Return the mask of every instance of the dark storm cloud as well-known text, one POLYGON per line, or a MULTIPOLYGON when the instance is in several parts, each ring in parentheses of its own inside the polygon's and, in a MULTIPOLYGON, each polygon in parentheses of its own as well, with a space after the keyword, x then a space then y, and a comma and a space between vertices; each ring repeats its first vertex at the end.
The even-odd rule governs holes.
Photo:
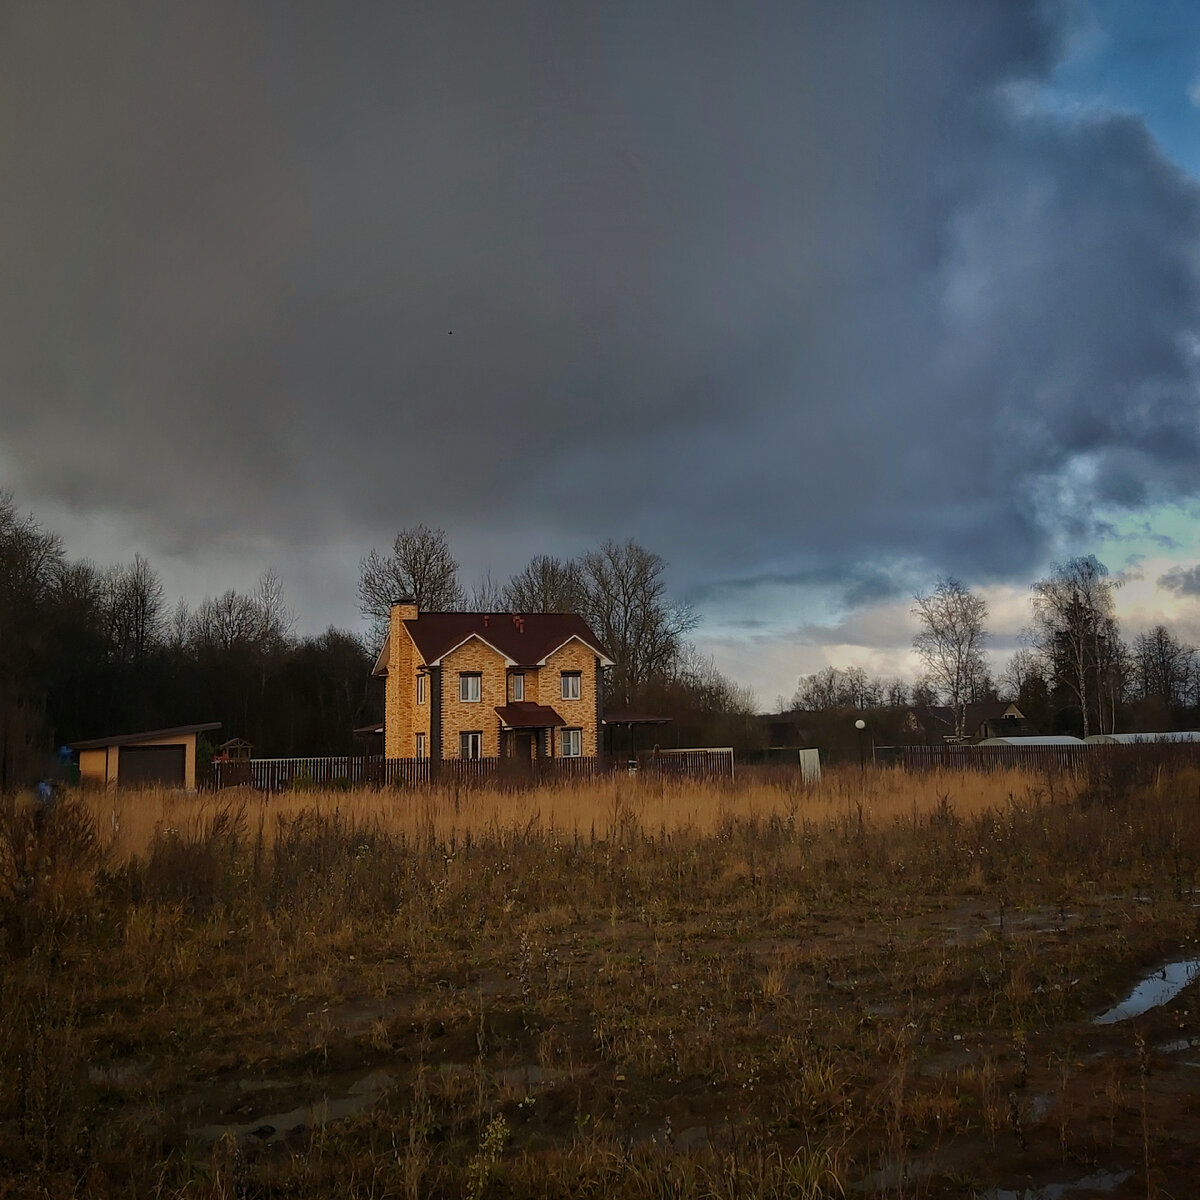
POLYGON ((1189 568, 1177 567, 1171 569, 1158 579, 1158 586, 1181 596, 1193 597, 1200 596, 1200 564, 1189 568))
POLYGON ((1133 507, 1195 493, 1198 194, 1131 117, 1053 118, 1026 102, 1056 60, 1061 33, 1041 3, 666 5, 624 5, 11 5, 0 19, 0 460, 24 503, 42 498, 135 520, 169 550, 253 534, 295 556, 316 538, 364 547, 417 520, 446 526, 468 556, 506 571, 539 550, 571 550, 603 536, 637 536, 673 560, 684 583, 837 572, 854 603, 881 596, 899 580, 871 561, 923 562, 973 578, 1021 573, 1064 531, 1087 535, 1099 505, 1133 507))

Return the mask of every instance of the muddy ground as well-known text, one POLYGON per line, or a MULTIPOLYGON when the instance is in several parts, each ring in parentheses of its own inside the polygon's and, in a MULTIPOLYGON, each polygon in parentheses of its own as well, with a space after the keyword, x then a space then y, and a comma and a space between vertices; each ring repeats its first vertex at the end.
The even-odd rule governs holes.
POLYGON ((861 816, 826 829, 785 822, 675 838, 629 829, 613 840, 535 836, 451 846, 402 844, 309 830, 285 859, 248 844, 166 849, 120 872, 104 871, 50 922, 10 925, 0 1035, 0 1193, 49 1196, 663 1196, 1192 1197, 1200 1158, 1200 901, 1195 810, 1166 795, 1159 807, 1018 806, 969 820, 946 813, 873 829, 861 816))

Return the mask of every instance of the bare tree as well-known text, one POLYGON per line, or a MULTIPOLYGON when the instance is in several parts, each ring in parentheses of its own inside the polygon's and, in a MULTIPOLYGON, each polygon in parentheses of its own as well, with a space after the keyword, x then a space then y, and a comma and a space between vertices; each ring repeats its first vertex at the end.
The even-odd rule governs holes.
POLYGON ((489 568, 482 575, 472 589, 468 604, 471 611, 492 613, 501 611, 505 608, 504 590, 489 568))
POLYGON ((526 567, 509 581, 504 590, 504 605, 508 611, 529 613, 552 612, 582 612, 586 609, 587 593, 582 571, 578 562, 539 554, 526 567))
POLYGON ((666 561, 630 539, 621 544, 611 540, 582 558, 581 569, 586 589, 585 618, 610 652, 615 664, 608 677, 607 692, 616 702, 627 703, 652 677, 670 673, 683 649, 685 636, 696 624, 696 618, 688 607, 672 604, 667 597, 664 576, 666 561))
POLYGON ((870 675, 861 667, 839 668, 828 666, 817 672, 800 678, 798 687, 792 701, 792 707, 811 712, 823 712, 841 709, 852 709, 863 711, 880 708, 884 703, 904 703, 893 699, 896 695, 907 696, 907 686, 898 680, 887 683, 879 677, 870 675))
POLYGON ((932 592, 916 595, 913 613, 920 621, 922 629, 913 639, 913 645, 924 665, 928 678, 954 709, 956 735, 961 738, 964 734, 967 702, 988 670, 984 649, 987 634, 984 626, 987 616, 987 603, 952 576, 938 579, 932 592))
POLYGON ((176 603, 165 623, 165 641, 168 648, 177 654, 183 654, 189 642, 189 632, 192 626, 192 612, 186 599, 180 598, 176 603))
POLYGON ((141 554, 136 554, 132 564, 113 567, 102 574, 103 591, 102 608, 105 618, 111 651, 116 661, 126 663, 142 661, 161 637, 165 624, 164 589, 157 574, 141 554))
POLYGON ((1113 611, 1114 584, 1105 565, 1090 555, 1054 564, 1050 576, 1033 583, 1033 625, 1030 638, 1057 684, 1075 696, 1081 715, 1083 737, 1089 736, 1095 723, 1100 733, 1115 729, 1115 711, 1123 676, 1124 651, 1113 611))
POLYGON ((390 555, 382 555, 373 548, 361 562, 358 593, 362 615, 372 622, 372 630, 376 643, 382 642, 387 630, 391 606, 401 599, 412 599, 423 611, 447 611, 460 609, 466 597, 457 576, 458 564, 451 554, 445 532, 421 524, 401 530, 396 536, 390 555))
POLYGON ((1169 708, 1180 708, 1187 705, 1195 691, 1200 672, 1200 659, 1195 648, 1179 642, 1164 625, 1160 624, 1149 631, 1139 634, 1134 641, 1132 651, 1133 684, 1137 695, 1143 698, 1160 697, 1169 708))
POLYGON ((1042 660, 1028 647, 1022 647, 1013 653, 1000 676, 999 683, 1005 694, 1013 700, 1020 701, 1028 694, 1031 688, 1045 683, 1042 660))
POLYGON ((879 707, 882 702, 883 688, 882 680, 868 675, 864 668, 856 666, 845 669, 842 674, 842 697, 847 707, 862 711, 879 707))
POLYGON ((200 651, 231 653, 257 644, 262 625, 260 616, 253 598, 230 589, 216 597, 206 597, 197 607, 192 616, 191 641, 200 651))
POLYGON ((251 599, 257 614, 259 625, 257 639, 264 648, 273 650, 287 648, 296 624, 295 614, 286 601, 282 582, 275 569, 271 566, 260 576, 251 599))
POLYGON ((842 706, 842 685, 840 670, 830 665, 822 669, 799 679, 797 690, 792 699, 792 707, 809 712, 818 712, 829 711, 842 706))

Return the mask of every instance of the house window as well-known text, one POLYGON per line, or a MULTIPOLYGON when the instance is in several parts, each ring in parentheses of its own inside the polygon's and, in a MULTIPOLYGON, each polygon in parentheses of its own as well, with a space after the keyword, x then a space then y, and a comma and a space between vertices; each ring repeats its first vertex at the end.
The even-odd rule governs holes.
POLYGON ((520 673, 516 673, 511 676, 511 702, 523 702, 525 699, 525 684, 524 675, 520 673))
POLYGON ((481 675, 477 673, 460 673, 460 701, 468 703, 478 703, 481 699, 481 675))
POLYGON ((417 759, 421 760, 425 759, 427 755, 426 750, 426 735, 423 733, 416 733, 416 755, 417 759))
POLYGON ((464 759, 480 759, 482 755, 482 734, 480 730, 460 733, 460 757, 464 759))
POLYGON ((573 729, 562 729, 561 736, 561 752, 563 757, 580 757, 582 753, 582 730, 577 728, 573 729))
POLYGON ((561 699, 566 700, 579 700, 581 696, 581 672, 562 672, 561 677, 561 699))
POLYGON ((417 683, 416 687, 417 697, 417 703, 420 705, 426 703, 426 698, 427 676, 420 672, 417 676, 417 683))

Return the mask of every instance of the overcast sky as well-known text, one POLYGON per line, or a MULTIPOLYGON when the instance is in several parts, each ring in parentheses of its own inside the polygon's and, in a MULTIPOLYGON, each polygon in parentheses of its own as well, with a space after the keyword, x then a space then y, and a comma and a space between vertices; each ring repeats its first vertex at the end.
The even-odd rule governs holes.
POLYGON ((536 553, 574 553, 608 536, 635 537, 670 560, 672 588, 701 611, 700 642, 766 706, 825 661, 905 671, 912 593, 947 572, 987 591, 1001 657, 1027 618, 1028 583, 1054 558, 1094 551, 1129 578, 1121 599, 1129 626, 1163 617, 1200 638, 1200 408, 1200 5, 1167 2, 691 3, 60 4, 0 2, 0 482, 79 553, 107 563, 146 553, 174 592, 195 600, 278 568, 305 630, 359 625, 354 596, 359 557, 416 521, 447 529, 468 583, 487 568, 502 579, 536 553))

